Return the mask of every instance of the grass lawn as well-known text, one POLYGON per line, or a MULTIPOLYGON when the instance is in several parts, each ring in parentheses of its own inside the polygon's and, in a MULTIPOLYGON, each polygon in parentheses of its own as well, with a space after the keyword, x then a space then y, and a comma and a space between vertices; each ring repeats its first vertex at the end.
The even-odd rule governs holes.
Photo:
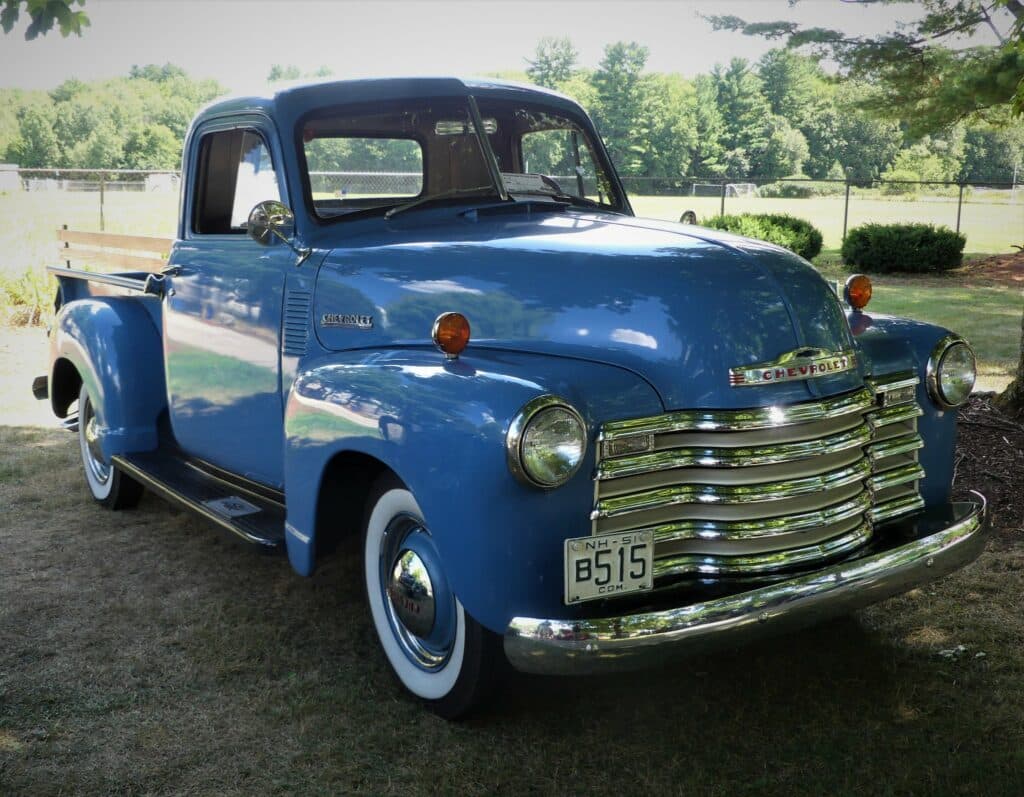
MULTIPOLYGON (((964 336, 975 349, 979 364, 979 390, 1002 390, 1009 382, 1019 359, 1021 317, 1024 310, 1024 301, 1020 288, 953 272, 941 275, 925 276, 872 275, 874 291, 868 311, 908 317, 941 325, 964 336)), ((827 279, 844 281, 850 274, 838 263, 838 255, 835 251, 823 253, 816 261, 816 265, 827 279)))
POLYGON ((38 331, 4 331, 10 346, 0 355, 0 794, 238 794, 555 794, 846 795, 973 794, 1018 797, 1024 773, 1024 561, 1019 529, 997 527, 997 540, 976 564, 943 580, 845 619, 741 650, 693 659, 663 671, 599 678, 510 677, 489 712, 464 724, 446 724, 406 698, 391 677, 368 620, 354 539, 310 579, 297 577, 283 558, 259 554, 148 494, 137 510, 115 514, 97 508, 86 491, 75 440, 69 433, 31 426, 20 409, 33 368, 19 358, 26 347, 39 346, 38 331))
MULTIPOLYGON (((960 230, 967 236, 967 251, 991 253, 1010 252, 1012 244, 1024 244, 1024 199, 1014 204, 1003 202, 984 202, 972 200, 963 204, 960 230)), ((839 196, 802 199, 772 199, 732 197, 726 199, 726 213, 784 213, 807 219, 822 232, 826 248, 838 248, 842 241, 844 198, 839 196)), ((852 196, 850 201, 849 228, 868 222, 887 223, 923 222, 956 228, 956 199, 943 197, 917 201, 876 199, 852 196)), ((693 209, 700 220, 719 214, 721 200, 717 197, 698 197, 630 196, 636 215, 677 221, 684 210, 693 209)))

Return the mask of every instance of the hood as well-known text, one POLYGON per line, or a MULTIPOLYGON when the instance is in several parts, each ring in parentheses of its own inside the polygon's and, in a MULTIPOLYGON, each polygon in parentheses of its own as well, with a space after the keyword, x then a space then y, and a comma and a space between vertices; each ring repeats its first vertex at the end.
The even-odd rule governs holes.
POLYGON ((457 310, 471 321, 472 341, 463 356, 470 362, 474 348, 508 349, 603 362, 628 369, 650 382, 668 410, 698 407, 735 408, 805 400, 849 390, 862 384, 858 371, 772 384, 730 386, 729 369, 773 360, 803 347, 837 351, 855 348, 847 321, 829 284, 805 261, 777 246, 702 228, 608 214, 585 214, 509 208, 447 215, 443 224, 390 223, 385 234, 356 236, 328 254, 320 268, 315 296, 315 324, 320 343, 332 350, 430 344, 431 326, 440 313, 457 310))

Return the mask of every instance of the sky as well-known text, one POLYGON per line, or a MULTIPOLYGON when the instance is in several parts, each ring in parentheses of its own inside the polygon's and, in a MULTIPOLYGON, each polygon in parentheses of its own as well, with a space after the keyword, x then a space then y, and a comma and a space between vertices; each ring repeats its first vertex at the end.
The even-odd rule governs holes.
MULTIPOLYGON (((605 45, 618 40, 637 41, 650 49, 647 69, 693 76, 737 55, 754 60, 773 45, 762 39, 713 30, 698 14, 734 14, 750 21, 789 19, 802 24, 837 28, 856 34, 880 32, 917 13, 913 3, 870 7, 844 0, 803 0, 792 7, 784 0, 450 0, 87 0, 84 8, 93 23, 81 36, 64 39, 55 31, 28 43, 23 39, 25 20, 9 35, 0 34, 0 88, 51 89, 70 77, 86 81, 125 75, 133 64, 173 62, 194 76, 215 78, 236 93, 263 88, 272 63, 295 64, 306 73, 327 65, 337 78, 397 75, 471 75, 502 70, 521 70, 542 36, 569 36, 579 52, 581 66, 596 67, 605 45)), ((983 42, 995 42, 986 32, 983 42)))

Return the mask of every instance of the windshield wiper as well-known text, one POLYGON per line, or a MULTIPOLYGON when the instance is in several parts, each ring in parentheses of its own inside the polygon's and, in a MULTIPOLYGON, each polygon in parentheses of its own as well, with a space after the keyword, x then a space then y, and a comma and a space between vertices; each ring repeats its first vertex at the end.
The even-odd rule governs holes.
POLYGON ((468 188, 458 188, 419 198, 409 202, 392 207, 385 214, 385 219, 390 219, 397 214, 438 201, 455 197, 475 195, 484 192, 489 192, 497 197, 498 193, 493 185, 468 188))
POLYGON ((542 196, 568 204, 573 205, 577 205, 592 208, 601 208, 602 204, 588 198, 560 192, 551 192, 539 190, 525 191, 518 191, 512 190, 512 195, 542 196))

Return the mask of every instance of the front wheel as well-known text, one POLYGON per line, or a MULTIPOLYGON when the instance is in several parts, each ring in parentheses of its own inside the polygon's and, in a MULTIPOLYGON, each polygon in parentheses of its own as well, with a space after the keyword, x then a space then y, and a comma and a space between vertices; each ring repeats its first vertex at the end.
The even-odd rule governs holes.
POLYGON ((116 510, 134 507, 138 504, 143 492, 143 487, 125 474, 114 464, 105 462, 99 444, 98 423, 91 397, 84 383, 80 391, 78 404, 79 412, 78 432, 82 461, 87 484, 94 499, 105 508, 116 510))
POLYGON ((390 476, 378 482, 370 496, 364 533, 364 561, 366 592, 375 629, 389 663, 404 687, 442 717, 453 719, 466 715, 486 698, 494 682, 502 654, 499 637, 481 626, 467 613, 449 585, 439 555, 415 498, 398 480, 390 476))

